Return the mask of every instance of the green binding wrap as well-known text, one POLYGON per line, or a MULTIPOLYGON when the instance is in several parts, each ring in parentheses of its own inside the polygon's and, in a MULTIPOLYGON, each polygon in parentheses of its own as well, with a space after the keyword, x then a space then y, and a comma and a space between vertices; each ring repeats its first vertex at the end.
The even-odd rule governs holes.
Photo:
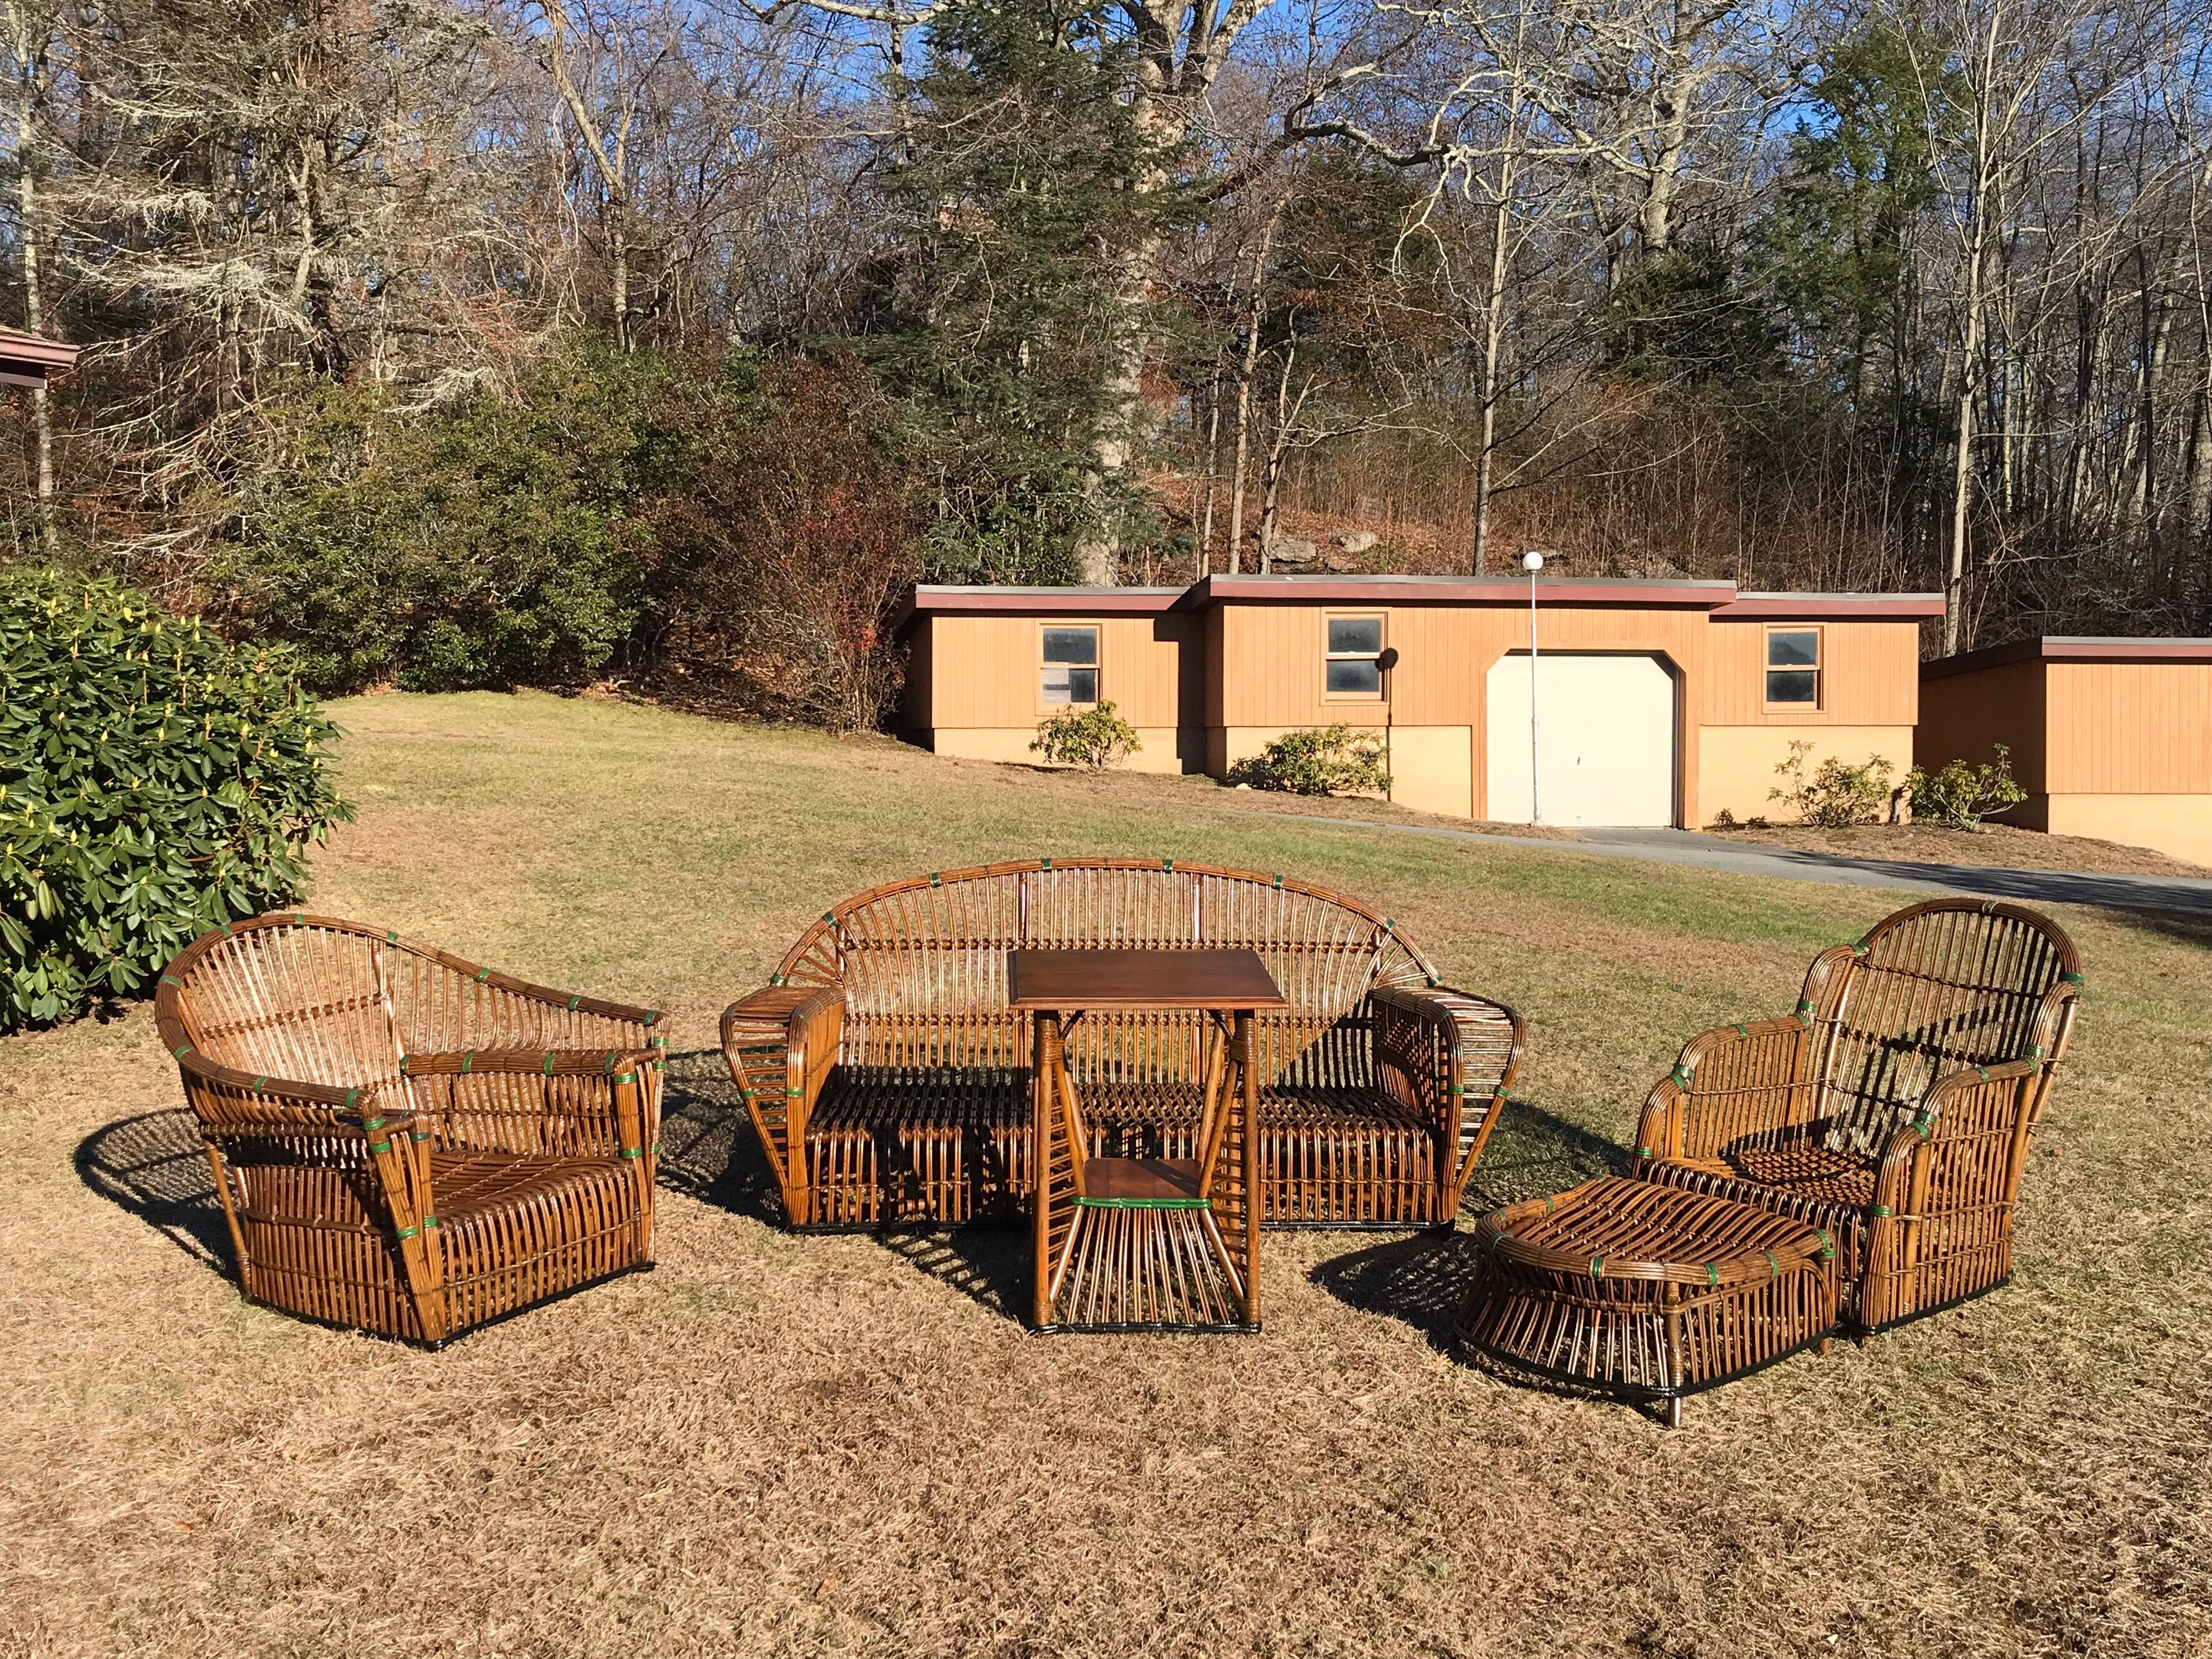
POLYGON ((1094 1198, 1078 1196, 1073 1202, 1080 1208, 1140 1210, 1210 1210, 1212 1202, 1208 1199, 1183 1197, 1148 1199, 1119 1198, 1094 1198))

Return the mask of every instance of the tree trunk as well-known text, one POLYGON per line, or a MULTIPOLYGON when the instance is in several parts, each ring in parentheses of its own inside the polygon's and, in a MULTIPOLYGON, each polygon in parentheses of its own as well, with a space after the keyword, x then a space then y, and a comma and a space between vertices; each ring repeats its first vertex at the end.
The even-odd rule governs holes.
POLYGON ((1238 379, 1237 409, 1237 441, 1233 464, 1228 560, 1229 574, 1235 574, 1241 571, 1245 488, 1249 451, 1249 420, 1252 388, 1260 353, 1261 325, 1264 319, 1265 272, 1271 246, 1285 210, 1280 203, 1267 224, 1254 258, 1252 288, 1245 319, 1245 346, 1238 379))
MULTIPOLYGON (((44 58, 44 45, 33 46, 29 37, 30 18, 20 13, 15 19, 20 31, 15 46, 19 73, 16 117, 16 155, 19 180, 19 240, 27 331, 42 337, 46 325, 41 265, 45 254, 41 208, 36 189, 39 144, 36 91, 44 58)), ((41 554, 52 559, 58 545, 52 410, 48 389, 43 382, 30 390, 34 455, 34 500, 38 538, 41 554)))
POLYGON ((1480 391, 1480 437, 1475 491, 1474 520, 1471 567, 1473 574, 1482 575, 1486 559, 1494 473, 1498 380, 1503 330, 1503 311, 1507 280, 1510 194, 1515 176, 1509 135, 1508 152, 1501 160, 1498 198, 1493 215, 1493 247, 1486 309, 1480 391))

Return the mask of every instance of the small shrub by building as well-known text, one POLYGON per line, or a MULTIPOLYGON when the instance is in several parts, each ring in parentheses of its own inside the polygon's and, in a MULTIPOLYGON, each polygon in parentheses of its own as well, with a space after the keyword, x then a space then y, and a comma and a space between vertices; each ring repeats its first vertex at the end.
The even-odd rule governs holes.
POLYGON ((1105 701, 1086 709, 1066 708, 1038 724, 1030 748, 1054 763, 1100 770, 1142 749, 1136 730, 1118 714, 1115 703, 1105 701))
POLYGON ((352 812, 337 796, 326 752, 337 729, 301 686, 290 656, 281 649, 231 646, 198 623, 168 617, 147 595, 118 584, 33 570, 0 571, 0 1030, 70 1018, 96 997, 143 992, 179 947, 212 926, 273 907, 299 892, 304 848, 352 812))
POLYGON ((1769 799, 1793 807, 1800 823, 1822 828, 1842 828, 1881 822, 1887 813, 1893 765, 1887 758, 1871 755, 1865 763, 1855 766, 1832 756, 1807 775, 1808 761, 1814 744, 1808 741, 1791 741, 1789 757, 1775 768, 1784 786, 1770 789, 1769 799))
POLYGON ((1934 773, 1916 766, 1909 775, 1908 789, 1914 820, 1936 823, 1965 831, 1978 830, 1985 817, 2024 802, 2028 794, 2012 776, 2008 746, 1996 744, 1994 761, 1971 767, 1964 759, 1953 759, 1934 773))
POLYGON ((1229 784, 1309 795, 1387 794, 1390 786, 1383 743, 1380 738, 1340 723, 1328 727, 1291 731, 1267 744, 1260 753, 1231 767, 1225 780, 1229 784))

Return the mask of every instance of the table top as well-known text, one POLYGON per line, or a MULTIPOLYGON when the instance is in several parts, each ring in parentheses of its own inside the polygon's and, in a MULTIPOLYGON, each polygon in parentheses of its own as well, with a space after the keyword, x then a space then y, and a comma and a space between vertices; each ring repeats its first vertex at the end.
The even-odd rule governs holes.
POLYGON ((1065 949, 1028 948, 1008 952, 1010 1006, 1018 1010, 1066 1011, 1089 1009, 1180 1007, 1209 1010, 1251 1010, 1288 1006, 1258 954, 1252 950, 1065 949))

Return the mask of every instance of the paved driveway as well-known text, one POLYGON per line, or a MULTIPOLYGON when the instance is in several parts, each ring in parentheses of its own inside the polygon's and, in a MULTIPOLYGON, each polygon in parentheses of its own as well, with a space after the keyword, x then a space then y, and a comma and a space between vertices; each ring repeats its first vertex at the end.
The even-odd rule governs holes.
POLYGON ((1582 831, 1583 840, 1569 842, 1298 814, 1308 821, 1344 828, 1518 845, 1554 852, 1628 858, 1784 879, 1842 885, 1947 892, 2034 902, 2185 912, 2212 917, 2212 879, 1929 864, 1890 860, 1859 859, 1730 841, 1694 832, 1668 830, 1595 829, 1582 831))

